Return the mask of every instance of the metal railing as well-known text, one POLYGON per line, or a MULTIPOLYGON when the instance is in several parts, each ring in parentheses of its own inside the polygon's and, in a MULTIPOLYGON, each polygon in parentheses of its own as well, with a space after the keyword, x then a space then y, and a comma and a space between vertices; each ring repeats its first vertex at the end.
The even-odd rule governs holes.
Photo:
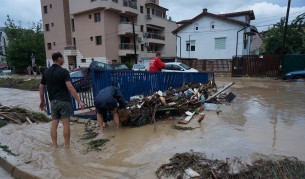
MULTIPOLYGON (((132 43, 121 43, 119 48, 121 49, 119 50, 134 50, 134 44, 132 43)), ((138 45, 136 45, 136 49, 138 49, 138 45)))
POLYGON ((148 38, 161 40, 165 40, 165 36, 159 34, 147 32, 146 38, 147 37, 148 38))

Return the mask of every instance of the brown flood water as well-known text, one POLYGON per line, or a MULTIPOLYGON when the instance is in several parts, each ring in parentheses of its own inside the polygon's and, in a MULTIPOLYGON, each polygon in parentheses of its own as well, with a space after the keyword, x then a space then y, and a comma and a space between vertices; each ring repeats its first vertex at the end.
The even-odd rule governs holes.
MULTIPOLYGON (((86 148, 82 139, 84 126, 80 124, 71 125, 72 135, 72 147, 69 151, 62 148, 55 150, 51 150, 49 132, 50 124, 16 125, 10 125, 0 129, 0 140, 2 144, 8 145, 13 152, 20 154, 17 158, 28 164, 20 164, 20 167, 41 178, 156 178, 154 173, 161 164, 168 163, 170 158, 176 153, 193 151, 205 153, 209 159, 222 159, 238 157, 249 162, 253 153, 272 154, 293 156, 305 161, 305 109, 305 81, 288 82, 279 80, 243 78, 216 78, 216 85, 221 86, 234 80, 234 85, 225 92, 233 92, 237 97, 233 100, 231 105, 221 105, 222 112, 218 115, 214 112, 206 111, 206 118, 199 124, 195 118, 186 126, 201 127, 191 131, 179 131, 171 128, 173 120, 161 121, 157 122, 156 132, 152 124, 138 128, 121 128, 115 132, 113 124, 96 138, 109 138, 110 140, 101 151, 84 154, 86 148)), ((5 105, 20 104, 24 107, 33 110, 38 110, 38 92, 27 92, 16 90, 0 89, 0 103, 5 105)), ((58 137, 59 143, 63 144, 62 129, 60 125, 58 137)))

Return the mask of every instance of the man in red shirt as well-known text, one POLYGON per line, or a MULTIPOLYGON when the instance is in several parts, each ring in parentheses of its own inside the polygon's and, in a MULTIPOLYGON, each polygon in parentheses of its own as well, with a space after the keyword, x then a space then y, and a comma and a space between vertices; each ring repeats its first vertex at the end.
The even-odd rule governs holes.
POLYGON ((149 67, 149 71, 154 72, 161 72, 161 70, 165 67, 165 63, 161 61, 161 53, 156 53, 156 57, 154 57, 154 58, 150 60, 149 67))

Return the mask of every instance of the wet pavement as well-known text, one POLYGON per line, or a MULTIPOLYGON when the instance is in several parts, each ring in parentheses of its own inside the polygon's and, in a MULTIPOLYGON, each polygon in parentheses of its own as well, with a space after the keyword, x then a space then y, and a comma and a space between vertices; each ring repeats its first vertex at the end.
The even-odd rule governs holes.
MULTIPOLYGON (((8 145, 12 151, 19 154, 17 158, 25 164, 18 164, 22 169, 42 178, 132 178, 156 178, 154 173, 159 166, 165 163, 176 153, 193 151, 205 153, 209 159, 222 159, 238 157, 249 162, 253 153, 272 154, 294 156, 305 161, 305 112, 305 82, 301 80, 292 82, 268 79, 238 78, 216 78, 216 85, 221 86, 234 80, 234 85, 225 92, 233 92, 237 97, 233 100, 231 105, 220 105, 222 111, 219 115, 211 111, 206 111, 206 118, 199 124, 195 118, 186 126, 195 127, 201 127, 191 131, 179 131, 171 128, 173 120, 158 121, 155 132, 153 125, 148 125, 138 128, 120 128, 117 132, 112 125, 96 138, 109 138, 110 140, 101 151, 85 153, 86 148, 85 143, 81 138, 84 132, 84 125, 74 123, 71 127, 72 133, 72 147, 69 151, 62 148, 55 151, 51 149, 49 133, 50 124, 10 125, 0 129, 0 139, 1 143, 8 145)), ((0 103, 4 105, 18 105, 38 112, 39 98, 39 93, 0 88, 0 103)), ((59 143, 63 144, 62 127, 59 125, 58 134, 59 143)))

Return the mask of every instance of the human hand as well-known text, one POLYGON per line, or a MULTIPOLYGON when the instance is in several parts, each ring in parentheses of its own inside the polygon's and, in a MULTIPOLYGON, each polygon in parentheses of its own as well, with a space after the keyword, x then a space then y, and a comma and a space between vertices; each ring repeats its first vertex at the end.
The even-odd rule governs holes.
POLYGON ((46 106, 45 103, 46 102, 41 102, 39 106, 39 107, 41 111, 45 111, 46 106))
POLYGON ((86 109, 85 108, 85 103, 81 101, 80 100, 79 104, 82 110, 86 109))

